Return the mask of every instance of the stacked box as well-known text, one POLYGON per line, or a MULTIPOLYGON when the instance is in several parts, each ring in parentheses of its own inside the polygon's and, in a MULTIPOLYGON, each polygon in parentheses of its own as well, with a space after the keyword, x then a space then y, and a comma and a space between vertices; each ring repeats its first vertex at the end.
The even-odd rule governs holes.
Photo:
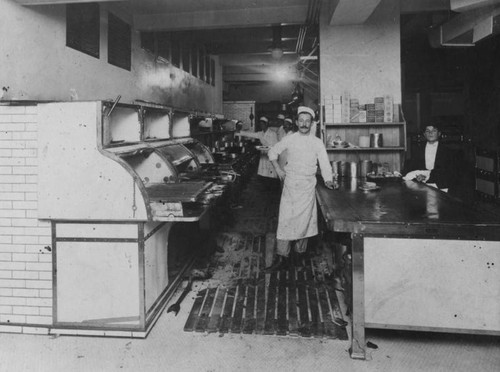
POLYGON ((396 122, 400 122, 401 120, 400 115, 399 104, 393 104, 393 121, 396 122))
POLYGON ((375 104, 367 104, 366 107, 366 122, 375 122, 375 104))
POLYGON ((366 105, 360 105, 359 108, 359 123, 366 123, 367 119, 367 112, 366 105))
POLYGON ((325 114, 324 121, 327 123, 333 123, 334 121, 334 116, 333 114, 334 110, 333 97, 325 97, 324 100, 324 116, 325 114))
POLYGON ((342 106, 341 115, 341 122, 344 123, 348 123, 350 119, 350 94, 348 91, 344 91, 341 98, 341 108, 342 106))
POLYGON ((393 122, 393 99, 391 95, 385 95, 384 98, 384 122, 393 122))
POLYGON ((356 123, 359 122, 359 100, 357 99, 351 99, 350 102, 350 122, 356 123))
POLYGON ((384 107, 385 109, 384 102, 384 97, 375 97, 374 101, 375 107, 375 122, 384 122, 384 107))
POLYGON ((342 120, 341 97, 339 96, 335 96, 337 97, 333 97, 333 122, 336 123, 340 123, 342 120))
POLYGON ((359 113, 359 121, 357 122, 362 123, 366 123, 367 121, 367 114, 366 110, 360 110, 359 113))

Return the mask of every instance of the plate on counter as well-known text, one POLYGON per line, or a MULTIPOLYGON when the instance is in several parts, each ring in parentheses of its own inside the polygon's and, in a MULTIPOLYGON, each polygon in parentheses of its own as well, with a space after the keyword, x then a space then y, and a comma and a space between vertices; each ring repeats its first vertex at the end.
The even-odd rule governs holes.
POLYGON ((366 176, 368 180, 376 182, 396 182, 402 180, 402 177, 391 173, 383 175, 376 175, 372 173, 370 173, 366 176))
POLYGON ((374 183, 370 182, 366 182, 358 186, 358 190, 359 189, 363 191, 371 191, 380 190, 378 189, 382 188, 374 183))
POLYGON ((334 143, 333 146, 335 148, 345 148, 349 147, 349 143, 348 143, 344 141, 340 143, 334 143))

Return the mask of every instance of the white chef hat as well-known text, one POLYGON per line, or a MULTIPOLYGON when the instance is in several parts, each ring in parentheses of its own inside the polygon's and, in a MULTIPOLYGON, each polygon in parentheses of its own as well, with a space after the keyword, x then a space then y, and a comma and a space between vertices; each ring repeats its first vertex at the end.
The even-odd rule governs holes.
POLYGON ((268 123, 268 119, 264 116, 263 116, 261 117, 260 117, 259 121, 262 121, 268 123))
POLYGON ((312 119, 316 118, 315 117, 315 115, 314 111, 310 108, 306 106, 299 106, 298 108, 297 115, 301 114, 302 113, 307 113, 311 115, 312 119))
POLYGON ((278 114, 277 117, 277 119, 284 120, 285 118, 286 117, 282 114, 278 114))
POLYGON ((289 124, 293 124, 293 120, 290 118, 286 118, 285 121, 291 123, 289 124))

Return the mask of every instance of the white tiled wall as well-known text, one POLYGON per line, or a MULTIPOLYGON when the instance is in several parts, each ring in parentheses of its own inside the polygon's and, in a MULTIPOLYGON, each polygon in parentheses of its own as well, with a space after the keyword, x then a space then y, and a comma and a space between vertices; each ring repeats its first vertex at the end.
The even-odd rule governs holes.
POLYGON ((50 222, 37 220, 37 167, 38 163, 37 150, 37 106, 0 106, 0 332, 48 333, 45 329, 36 327, 52 325, 52 255, 50 222), (28 327, 22 325, 31 325, 35 327, 28 327))

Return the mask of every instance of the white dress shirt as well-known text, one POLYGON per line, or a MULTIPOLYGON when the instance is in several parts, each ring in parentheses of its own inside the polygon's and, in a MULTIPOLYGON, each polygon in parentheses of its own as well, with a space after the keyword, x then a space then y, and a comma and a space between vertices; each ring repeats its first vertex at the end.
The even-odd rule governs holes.
POLYGON ((434 142, 436 143, 427 143, 425 149, 425 165, 427 170, 433 170, 435 165, 435 160, 439 142, 434 142))

